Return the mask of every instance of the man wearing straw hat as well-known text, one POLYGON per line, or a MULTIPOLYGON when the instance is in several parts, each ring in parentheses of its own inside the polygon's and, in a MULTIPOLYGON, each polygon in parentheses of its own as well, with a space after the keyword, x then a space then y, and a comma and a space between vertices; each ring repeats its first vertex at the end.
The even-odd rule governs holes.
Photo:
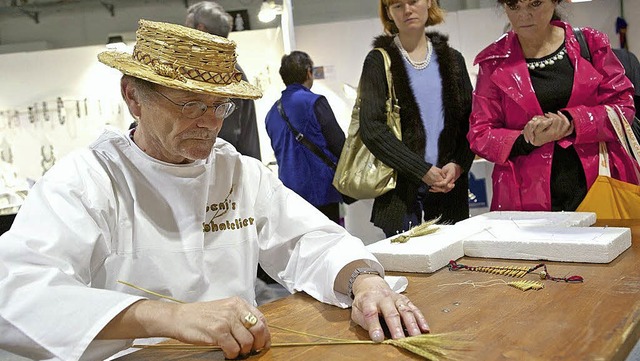
POLYGON ((140 20, 134 53, 101 52, 98 60, 123 72, 120 93, 139 125, 126 134, 107 129, 93 144, 60 160, 31 190, 10 231, 0 236, 0 348, 35 359, 90 360, 104 359, 131 345, 133 338, 168 337, 188 343, 219 345, 228 359, 270 347, 270 335, 265 318, 255 306, 254 282, 258 263, 290 292, 303 291, 323 302, 352 308, 352 319, 367 330, 375 342, 384 338, 378 315, 382 313, 394 339, 404 337, 402 322, 411 336, 430 330, 421 312, 403 295, 393 292, 382 278, 383 268, 358 240, 287 188, 257 160, 241 155, 225 141, 215 138, 224 120, 235 108, 230 98, 259 98, 260 90, 243 81, 236 69, 235 42, 181 26, 140 20), (172 298, 175 302, 158 300, 159 294, 172 298))

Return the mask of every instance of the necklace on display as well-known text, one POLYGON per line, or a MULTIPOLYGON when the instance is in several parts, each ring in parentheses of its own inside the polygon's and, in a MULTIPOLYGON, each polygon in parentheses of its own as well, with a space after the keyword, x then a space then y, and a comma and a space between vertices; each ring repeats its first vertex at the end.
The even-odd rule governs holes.
POLYGON ((558 53, 548 59, 530 62, 527 62, 527 65, 530 70, 541 69, 543 69, 548 66, 554 65, 556 61, 562 60, 564 57, 566 53, 566 49, 564 46, 558 53))
POLYGON ((42 157, 41 164, 43 171, 43 175, 53 166, 56 160, 54 153, 54 150, 53 145, 49 145, 49 149, 47 150, 44 144, 41 147, 41 153, 42 157))
POLYGON ((432 57, 433 49, 432 45, 429 39, 427 39, 427 53, 425 59, 421 61, 416 61, 412 60, 408 53, 404 48, 397 34, 394 38, 394 42, 396 46, 400 51, 402 55, 411 65, 411 66, 417 70, 422 70, 428 67, 432 57))

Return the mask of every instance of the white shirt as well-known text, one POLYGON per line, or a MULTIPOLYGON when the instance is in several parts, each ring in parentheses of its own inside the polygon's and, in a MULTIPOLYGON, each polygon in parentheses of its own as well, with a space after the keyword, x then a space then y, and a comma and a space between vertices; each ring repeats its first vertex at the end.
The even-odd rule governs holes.
POLYGON ((203 301, 239 296, 255 304, 254 283, 258 263, 290 291, 304 291, 320 301, 343 307, 351 305, 348 296, 333 291, 333 282, 343 265, 362 258, 382 273, 383 269, 362 243, 283 185, 274 174, 255 159, 242 156, 229 144, 218 138, 209 159, 192 164, 178 165, 161 162, 142 152, 126 135, 107 130, 87 149, 76 151, 60 161, 32 188, 10 231, 0 237, 0 347, 31 358, 72 360, 105 358, 128 346, 130 341, 93 341, 94 337, 117 314, 136 301, 150 296, 116 282, 122 280, 186 302, 203 301))

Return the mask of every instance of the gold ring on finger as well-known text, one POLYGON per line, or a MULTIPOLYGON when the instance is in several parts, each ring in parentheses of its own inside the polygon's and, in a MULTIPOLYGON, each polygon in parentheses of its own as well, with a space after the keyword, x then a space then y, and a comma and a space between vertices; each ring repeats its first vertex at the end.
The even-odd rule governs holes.
POLYGON ((243 325, 248 329, 255 325, 256 324, 258 320, 256 316, 250 312, 243 318, 243 325))

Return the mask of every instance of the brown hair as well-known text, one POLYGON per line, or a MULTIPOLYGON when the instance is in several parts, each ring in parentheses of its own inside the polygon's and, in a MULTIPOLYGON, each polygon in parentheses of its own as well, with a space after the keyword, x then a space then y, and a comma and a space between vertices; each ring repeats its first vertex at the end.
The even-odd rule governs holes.
MULTIPOLYGON (((378 9, 379 17, 381 21, 385 31, 388 34, 395 34, 399 31, 392 19, 389 18, 387 10, 389 6, 401 0, 379 0, 378 9)), ((425 26, 429 26, 438 24, 444 21, 445 12, 439 5, 439 0, 431 0, 431 5, 428 11, 428 18, 425 26)), ((504 0, 497 0, 500 1, 506 1, 504 0)))

